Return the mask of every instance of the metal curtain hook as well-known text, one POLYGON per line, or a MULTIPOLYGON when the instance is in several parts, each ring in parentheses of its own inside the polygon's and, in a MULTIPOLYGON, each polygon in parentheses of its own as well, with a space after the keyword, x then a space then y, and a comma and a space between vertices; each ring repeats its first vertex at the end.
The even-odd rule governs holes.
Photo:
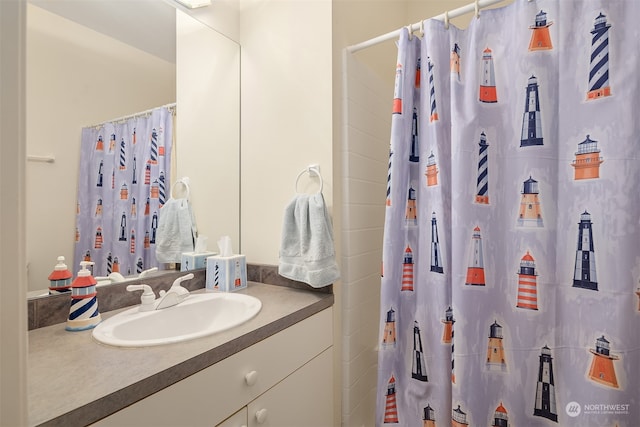
POLYGON ((408 35, 408 39, 411 40, 412 40, 412 35, 413 37, 412 30, 412 25, 410 24, 411 25, 407 25, 408 35))
POLYGON ((449 29, 449 18, 448 11, 445 11, 444 14, 444 19, 445 29, 449 29))
POLYGON ((424 37, 424 21, 420 21, 419 30, 420 37, 424 37))
POLYGON ((475 0, 475 4, 474 2, 475 8, 475 14, 476 18, 479 18, 480 13, 479 4, 479 0, 475 0))

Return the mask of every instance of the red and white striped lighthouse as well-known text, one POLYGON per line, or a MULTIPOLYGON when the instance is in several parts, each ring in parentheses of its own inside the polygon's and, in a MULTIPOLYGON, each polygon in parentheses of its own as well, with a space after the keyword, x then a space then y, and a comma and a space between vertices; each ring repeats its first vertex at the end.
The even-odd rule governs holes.
POLYGON ((527 250, 527 253, 522 257, 518 274, 518 288, 517 303, 516 307, 525 309, 538 310, 537 299, 537 283, 534 259, 527 250))
POLYGON ((411 249, 408 245, 405 251, 405 255, 403 265, 402 284, 401 291, 414 291, 414 269, 413 254, 411 249))
POLYGON ((393 375, 392 375, 388 383, 386 397, 384 419, 384 423, 397 423, 399 422, 397 406, 396 397, 395 383, 395 379, 393 375))

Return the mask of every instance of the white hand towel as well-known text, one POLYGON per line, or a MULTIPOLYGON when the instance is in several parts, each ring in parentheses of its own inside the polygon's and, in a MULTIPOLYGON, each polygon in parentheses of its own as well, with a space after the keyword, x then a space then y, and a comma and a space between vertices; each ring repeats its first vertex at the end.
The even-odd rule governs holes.
POLYGON ((322 193, 312 194, 298 194, 285 209, 284 215, 278 273, 282 276, 294 280, 306 283, 316 288, 330 285, 340 277, 339 270, 335 260, 335 253, 331 220, 326 209, 322 193))
POLYGON ((159 263, 180 263, 182 252, 193 252, 196 238, 196 230, 195 221, 189 201, 185 198, 178 199, 170 198, 160 209, 156 234, 156 258, 159 263))

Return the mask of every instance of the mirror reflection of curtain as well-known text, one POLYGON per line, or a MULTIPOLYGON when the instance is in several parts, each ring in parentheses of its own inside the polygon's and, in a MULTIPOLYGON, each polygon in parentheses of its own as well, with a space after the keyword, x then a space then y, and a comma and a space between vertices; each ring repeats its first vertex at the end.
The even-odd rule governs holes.
POLYGON ((77 201, 74 261, 74 270, 78 269, 79 263, 84 260, 94 262, 93 276, 107 276, 114 271, 126 275, 138 274, 144 270, 158 266, 155 255, 155 237, 160 209, 167 199, 169 190, 173 127, 172 113, 167 107, 160 107, 147 114, 116 122, 110 122, 82 129, 79 180, 77 201))

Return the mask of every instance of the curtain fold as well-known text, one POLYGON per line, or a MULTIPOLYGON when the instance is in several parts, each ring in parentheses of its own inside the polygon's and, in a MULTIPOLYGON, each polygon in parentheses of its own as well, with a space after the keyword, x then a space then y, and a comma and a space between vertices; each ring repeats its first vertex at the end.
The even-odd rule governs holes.
POLYGON ((434 20, 425 20, 422 40, 403 31, 399 40, 393 108, 381 284, 380 337, 376 421, 378 425, 605 426, 636 426, 640 418, 640 287, 640 220, 638 121, 633 119, 640 92, 635 74, 640 61, 632 52, 640 43, 640 32, 634 23, 640 16, 640 3, 629 1, 517 1, 507 7, 482 11, 465 31, 434 20))
POLYGON ((160 209, 169 197, 173 123, 172 114, 166 107, 160 107, 143 116, 134 117, 121 122, 108 122, 98 126, 83 128, 82 133, 77 208, 74 262, 76 268, 82 260, 94 262, 93 276, 107 276, 114 271, 126 275, 138 274, 144 270, 158 266, 155 254, 155 237, 160 209))

